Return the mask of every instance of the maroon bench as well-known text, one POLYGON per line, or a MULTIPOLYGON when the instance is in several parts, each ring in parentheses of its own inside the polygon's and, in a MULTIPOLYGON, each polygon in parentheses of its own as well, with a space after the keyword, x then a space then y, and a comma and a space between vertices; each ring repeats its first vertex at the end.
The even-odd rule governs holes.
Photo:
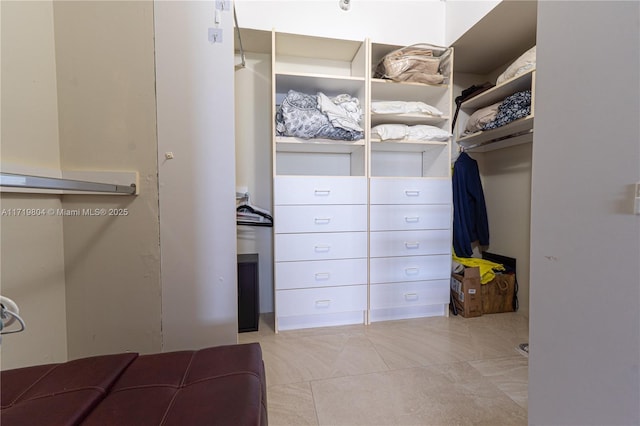
POLYGON ((195 351, 186 351, 146 355, 131 353, 90 357, 61 363, 1 371, 1 401, 0 422, 2 426, 23 425, 119 425, 267 425, 266 382, 261 350, 258 343, 214 347, 195 351))

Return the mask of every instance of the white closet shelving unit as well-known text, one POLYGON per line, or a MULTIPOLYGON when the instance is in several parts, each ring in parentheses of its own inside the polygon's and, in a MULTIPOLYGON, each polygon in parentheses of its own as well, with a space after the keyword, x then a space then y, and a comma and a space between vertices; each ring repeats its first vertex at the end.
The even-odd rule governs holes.
MULTIPOLYGON (((377 321, 448 314, 451 255, 451 209, 450 142, 409 140, 395 141, 377 141, 372 139, 370 145, 370 268, 369 275, 370 288, 369 321, 377 321)), ((437 108, 444 114, 440 117, 418 114, 371 114, 371 125, 400 123, 408 125, 427 124, 449 131, 452 99, 452 75, 442 84, 433 85, 407 82, 394 82, 386 79, 370 78, 370 101, 420 101, 437 108)), ((383 57, 402 46, 371 43, 371 66, 372 72, 383 57)), ((433 51, 439 57, 444 49, 433 51)))
POLYGON ((344 324, 366 324, 373 321, 435 315, 448 314, 451 251, 451 214, 450 141, 373 141, 370 135, 371 126, 383 123, 426 124, 449 130, 452 104, 451 75, 446 84, 434 85, 393 82, 372 77, 374 67, 385 54, 402 47, 359 41, 341 40, 272 32, 273 116, 289 90, 315 95, 318 91, 330 96, 346 93, 358 99, 363 110, 364 139, 355 141, 317 140, 278 136, 273 130, 275 305, 276 331, 282 330, 344 324), (395 101, 422 101, 444 111, 442 118, 419 114, 371 115, 370 108, 372 99, 395 101))
MULTIPOLYGON (((470 151, 484 152, 530 142, 533 140, 534 111, 535 97, 535 68, 520 75, 514 77, 462 103, 460 110, 463 124, 473 112, 496 103, 515 93, 526 90, 531 90, 532 97, 530 114, 499 128, 478 132, 464 136, 460 133, 457 141, 460 146, 470 151)), ((458 128, 464 131, 464 124, 458 128)))
MULTIPOLYGON (((367 266, 368 241, 367 206, 367 143, 365 138, 355 141, 344 141, 323 139, 311 140, 277 136, 274 128, 273 136, 274 180, 274 273, 276 330, 282 330, 344 324, 366 323, 368 287, 367 266)), ((365 108, 367 97, 367 73, 368 55, 365 41, 349 41, 272 32, 273 106, 272 116, 290 89, 315 96, 319 91, 330 97, 346 93, 358 99, 361 107, 365 108)), ((360 124, 364 129, 368 124, 364 121, 360 124)))

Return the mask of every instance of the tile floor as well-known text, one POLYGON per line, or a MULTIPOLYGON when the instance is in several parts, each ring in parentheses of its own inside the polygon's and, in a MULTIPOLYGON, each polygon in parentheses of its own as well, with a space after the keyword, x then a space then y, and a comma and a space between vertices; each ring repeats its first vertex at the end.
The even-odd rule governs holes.
POLYGON ((369 326, 359 325, 288 331, 275 334, 272 314, 263 315, 258 332, 239 333, 239 343, 257 342, 261 344, 266 369, 269 424, 273 426, 284 425, 421 425, 430 426, 459 425, 527 425, 528 359, 516 350, 517 345, 528 341, 528 319, 519 313, 501 313, 472 318, 458 316, 426 318, 375 323, 369 326))

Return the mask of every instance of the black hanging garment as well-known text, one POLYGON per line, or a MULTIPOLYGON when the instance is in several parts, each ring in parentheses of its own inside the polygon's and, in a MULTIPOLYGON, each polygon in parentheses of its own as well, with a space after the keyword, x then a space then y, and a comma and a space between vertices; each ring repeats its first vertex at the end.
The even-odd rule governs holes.
POLYGON ((453 245, 456 256, 461 257, 471 257, 473 253, 471 243, 477 240, 481 246, 489 246, 489 231, 485 200, 479 173, 477 162, 466 153, 462 152, 454 164, 452 181, 454 213, 453 226, 453 245))
POLYGON ((460 108, 463 102, 476 96, 481 93, 494 87, 496 85, 486 82, 479 85, 473 85, 468 88, 463 90, 460 95, 455 98, 456 109, 452 123, 452 131, 456 132, 455 131, 455 126, 460 108))

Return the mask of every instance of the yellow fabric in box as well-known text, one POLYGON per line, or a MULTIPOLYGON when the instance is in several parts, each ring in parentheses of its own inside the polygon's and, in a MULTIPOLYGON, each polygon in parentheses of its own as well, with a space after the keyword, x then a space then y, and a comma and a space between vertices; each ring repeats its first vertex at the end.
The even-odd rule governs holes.
POLYGON ((454 255, 452 257, 454 261, 467 267, 479 267, 481 280, 481 284, 485 284, 491 281, 495 278, 495 271, 504 271, 505 269, 503 265, 483 259, 479 258, 460 258, 454 255))

